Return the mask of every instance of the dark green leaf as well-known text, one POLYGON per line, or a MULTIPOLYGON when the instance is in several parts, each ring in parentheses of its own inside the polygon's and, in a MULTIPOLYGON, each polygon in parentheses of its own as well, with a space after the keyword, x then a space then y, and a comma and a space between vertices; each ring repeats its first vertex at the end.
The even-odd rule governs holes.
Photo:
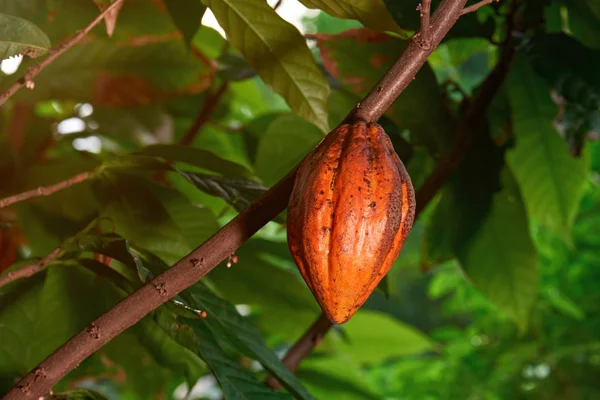
POLYGON ((291 392, 299 399, 313 399, 290 371, 282 365, 277 356, 262 341, 259 331, 240 315, 232 305, 215 295, 203 284, 199 283, 188 290, 194 301, 194 309, 206 310, 207 318, 197 322, 193 325, 196 331, 201 328, 210 333, 221 340, 226 340, 229 346, 233 346, 238 351, 258 361, 272 374, 291 392))
POLYGON ((242 211, 252 202, 265 192, 267 188, 253 181, 242 179, 235 179, 189 172, 181 171, 178 172, 199 189, 211 195, 222 198, 231 205, 238 211, 242 211))
POLYGON ((170 161, 181 162, 197 166, 201 168, 219 173, 229 177, 250 177, 254 174, 243 166, 239 164, 226 160, 211 152, 191 147, 176 145, 153 145, 145 148, 140 152, 143 154, 164 158, 170 161))
POLYGON ((49 50, 51 43, 49 39, 42 30, 32 23, 24 19, 13 16, 0 13, 0 60, 22 54, 32 57, 36 57, 45 53, 49 50))
POLYGON ((196 336, 197 344, 196 350, 209 366, 223 390, 225 397, 232 400, 255 400, 288 399, 292 398, 289 394, 281 393, 268 388, 257 379, 253 374, 227 355, 219 345, 218 340, 213 333, 203 322, 190 320, 187 325, 183 324, 179 328, 181 333, 178 336, 186 334, 185 330, 190 330, 196 336))
POLYGON ((243 0, 205 0, 205 4, 209 6, 234 47, 239 50, 246 60, 258 73, 265 82, 272 87, 274 91, 283 96, 293 111, 325 132, 329 131, 327 116, 327 99, 329 95, 329 87, 325 79, 317 67, 312 55, 303 38, 295 28, 278 16, 266 2, 250 2, 243 0))
POLYGON ((206 9, 200 0, 164 0, 164 3, 170 15, 180 32, 181 32, 186 43, 190 43, 193 37, 200 26, 202 18, 206 9))
POLYGON ((503 190, 494 196, 492 208, 489 215, 468 244, 458 251, 457 255, 468 279, 493 303, 512 318, 522 331, 527 327, 531 309, 539 294, 539 283, 537 254, 530 237, 526 213, 516 184, 508 169, 505 169, 503 175, 503 190))
POLYGON ((567 144, 562 141, 552 124, 552 120, 557 111, 548 90, 542 79, 537 76, 525 59, 518 59, 508 79, 508 93, 516 138, 516 147, 507 153, 507 161, 511 168, 519 185, 530 218, 547 226, 565 239, 570 240, 571 230, 587 178, 587 163, 581 159, 574 159, 569 153, 567 144))
POLYGON ((273 120, 259 140, 255 166, 257 174, 267 186, 272 186, 277 182, 303 159, 324 137, 321 131, 314 126, 291 114, 278 116, 273 120))

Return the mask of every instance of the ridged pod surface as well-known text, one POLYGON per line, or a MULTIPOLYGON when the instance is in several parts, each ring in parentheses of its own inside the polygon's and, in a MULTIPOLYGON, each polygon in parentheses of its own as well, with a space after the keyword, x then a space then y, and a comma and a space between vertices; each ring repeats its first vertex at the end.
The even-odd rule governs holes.
POLYGON ((328 135, 317 149, 305 159, 299 168, 289 204, 287 228, 289 248, 304 279, 330 321, 340 324, 348 321, 374 290, 395 261, 412 226, 415 210, 414 190, 409 176, 403 164, 395 152, 385 131, 377 124, 359 121, 352 124, 343 124, 328 135))

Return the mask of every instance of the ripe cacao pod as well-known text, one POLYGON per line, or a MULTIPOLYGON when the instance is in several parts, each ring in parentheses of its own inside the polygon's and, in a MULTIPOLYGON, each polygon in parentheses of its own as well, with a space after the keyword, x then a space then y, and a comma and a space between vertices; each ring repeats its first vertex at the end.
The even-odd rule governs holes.
POLYGON ((369 296, 389 270, 396 259, 412 226, 415 210, 414 190, 409 176, 403 164, 395 152, 385 131, 378 124, 359 121, 352 124, 343 124, 330 133, 318 147, 303 161, 298 170, 289 204, 287 227, 289 248, 304 279, 326 315, 332 322, 340 324, 348 321, 369 296))

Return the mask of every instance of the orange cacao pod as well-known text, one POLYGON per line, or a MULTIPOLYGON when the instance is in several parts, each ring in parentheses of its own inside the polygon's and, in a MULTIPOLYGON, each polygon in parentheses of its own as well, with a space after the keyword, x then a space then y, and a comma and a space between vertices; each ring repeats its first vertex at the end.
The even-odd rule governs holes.
POLYGON ((289 204, 287 228, 289 248, 304 279, 326 315, 333 323, 345 323, 366 300, 391 267, 397 257, 412 226, 415 210, 414 190, 405 167, 395 152, 385 131, 377 124, 360 121, 351 124, 343 124, 327 136, 318 148, 304 160, 298 170, 289 204))

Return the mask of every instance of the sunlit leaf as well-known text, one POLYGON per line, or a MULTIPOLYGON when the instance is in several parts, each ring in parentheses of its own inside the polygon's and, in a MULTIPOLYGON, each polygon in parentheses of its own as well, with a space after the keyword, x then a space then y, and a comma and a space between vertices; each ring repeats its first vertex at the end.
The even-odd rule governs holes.
POLYGON ((48 51, 51 46, 51 42, 42 30, 32 23, 24 19, 9 15, 4 14, 0 14, 0 60, 22 54, 32 57, 36 57, 42 55, 48 51))
POLYGON ((208 5, 225 31, 232 45, 240 51, 247 61, 273 90, 283 96, 293 111, 325 132, 329 131, 327 119, 327 99, 329 95, 329 87, 325 79, 317 67, 313 57, 301 35, 294 27, 279 17, 266 2, 242 0, 204 0, 208 5))

